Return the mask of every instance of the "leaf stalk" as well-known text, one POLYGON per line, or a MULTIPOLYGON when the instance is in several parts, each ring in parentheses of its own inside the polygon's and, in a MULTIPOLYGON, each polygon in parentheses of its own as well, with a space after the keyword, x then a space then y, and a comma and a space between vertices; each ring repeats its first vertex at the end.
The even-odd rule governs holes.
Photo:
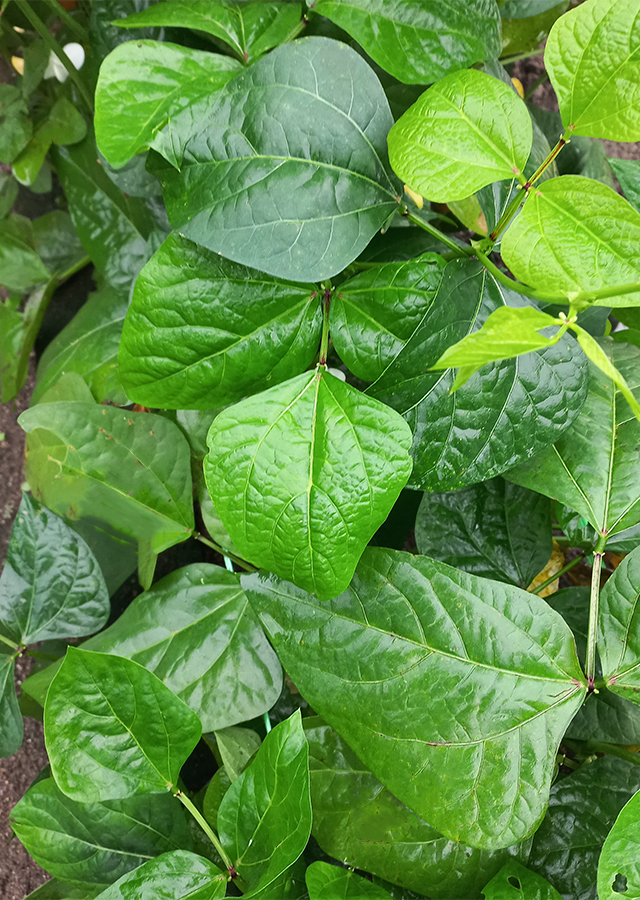
POLYGON ((586 661, 586 675, 588 683, 588 690, 591 694, 595 689, 595 674, 597 630, 599 613, 600 579, 603 555, 607 540, 607 535, 600 535, 593 556, 592 577, 591 581, 586 661))
POLYGON ((414 224, 420 227, 454 252, 457 258, 469 257, 473 255, 473 251, 469 248, 462 247, 434 226, 412 213, 405 207, 401 207, 401 214, 407 218, 414 224))
POLYGON ((579 563, 584 561, 584 555, 580 555, 572 560, 564 566, 556 573, 535 588, 528 592, 538 595, 543 590, 551 584, 569 571, 579 563))
POLYGON ((209 825, 204 817, 190 799, 181 790, 177 790, 173 795, 179 799, 195 819, 207 836, 215 848, 228 870, 230 878, 243 892, 247 890, 248 886, 241 877, 238 876, 235 867, 230 858, 224 849, 218 837, 209 825))
POLYGON ((242 568, 249 572, 256 572, 258 569, 245 560, 232 553, 218 544, 206 538, 198 532, 194 531, 192 536, 224 557, 231 560, 242 568))

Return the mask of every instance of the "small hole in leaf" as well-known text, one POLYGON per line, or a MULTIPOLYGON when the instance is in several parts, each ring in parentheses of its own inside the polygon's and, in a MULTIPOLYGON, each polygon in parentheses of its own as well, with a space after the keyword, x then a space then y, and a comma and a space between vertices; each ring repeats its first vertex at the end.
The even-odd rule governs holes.
POLYGON ((627 877, 619 873, 618 873, 615 878, 612 884, 612 891, 616 893, 625 893, 627 890, 627 877))
POLYGON ((507 880, 508 880, 509 884, 516 888, 517 889, 521 889, 521 884, 518 878, 514 876, 510 876, 507 880))

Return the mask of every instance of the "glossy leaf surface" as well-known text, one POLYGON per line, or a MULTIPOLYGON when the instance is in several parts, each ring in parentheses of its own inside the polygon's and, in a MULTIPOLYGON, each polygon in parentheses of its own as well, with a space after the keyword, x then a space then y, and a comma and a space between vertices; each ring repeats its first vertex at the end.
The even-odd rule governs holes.
POLYGON ((621 811, 611 831, 605 840, 598 866, 598 900, 618 900, 620 894, 630 892, 631 896, 640 895, 640 836, 638 824, 640 819, 640 793, 636 793, 621 811), (625 890, 621 892, 619 883, 622 878, 625 890))
POLYGON ((351 867, 364 870, 409 890, 424 893, 426 883, 432 900, 458 900, 479 894, 481 888, 513 854, 525 861, 529 848, 528 842, 498 851, 477 850, 445 838, 393 796, 361 762, 342 738, 318 717, 304 719, 310 752, 310 772, 313 819, 312 834, 326 853, 351 867))
POLYGON ((513 584, 526 589, 550 559, 553 549, 549 501, 536 492, 523 489, 497 478, 453 492, 439 493, 425 492, 416 518, 415 533, 419 553, 476 575, 513 584))
POLYGON ((441 0, 425 4, 417 0, 319 0, 313 7, 316 12, 328 18, 350 34, 381 67, 405 83, 427 84, 436 81, 453 70, 462 68, 485 59, 499 57, 501 49, 499 13, 494 0, 478 0, 464 9, 441 0))
POLYGON ((208 438, 210 451, 204 462, 205 479, 216 509, 236 546, 245 558, 329 600, 347 587, 365 546, 387 516, 410 474, 411 462, 408 454, 411 438, 408 426, 393 410, 359 392, 320 367, 316 371, 304 374, 225 410, 213 421, 208 438))
POLYGON ((151 147, 159 152, 173 165, 179 167, 182 162, 185 141, 211 104, 211 97, 242 70, 240 63, 223 55, 203 52, 171 43, 143 40, 122 43, 103 61, 96 90, 96 140, 99 148, 111 165, 118 169, 138 153, 151 147))
POLYGON ((557 95, 563 124, 576 134, 622 141, 640 141, 640 0, 590 0, 578 8, 571 10, 559 19, 551 30, 544 54, 544 62, 557 95))
POLYGON ((355 51, 330 39, 311 37, 278 48, 225 87, 199 131, 188 140, 181 172, 157 163, 171 225, 183 235, 228 258, 285 279, 316 281, 340 272, 357 257, 398 206, 397 187, 387 169, 386 136, 393 122, 384 92, 375 74, 355 51))
POLYGON ((637 636, 640 611, 640 547, 623 559, 607 582, 601 593, 599 616, 598 648, 608 689, 629 701, 640 705, 640 641, 637 636))
POLYGON ((316 286, 287 283, 229 261, 173 233, 139 274, 124 328, 119 358, 120 372, 127 391, 135 401, 153 407, 177 409, 221 407, 298 374, 311 364, 320 343, 321 319, 320 300, 316 286))
POLYGON ((15 659, 10 647, 3 645, 0 651, 0 758, 5 758, 13 755, 22 746, 23 734, 23 721, 16 695, 14 683, 15 659))
POLYGON ((227 727, 263 714, 275 703, 280 693, 282 678, 280 665, 240 587, 238 576, 218 566, 201 563, 177 569, 134 600, 115 623, 83 645, 86 649, 129 658, 149 669, 199 716, 205 731, 227 727))
POLYGON ((103 900, 217 900, 226 896, 227 878, 216 865, 196 854, 183 850, 176 850, 153 859, 121 877, 100 895, 103 900))
POLYGON ((61 792, 51 777, 31 787, 14 808, 11 815, 13 830, 33 858, 52 875, 65 883, 103 889, 126 873, 160 854, 180 849, 191 850, 193 846, 183 807, 169 794, 148 795, 88 804, 75 802, 61 792))
POLYGON ((432 304, 441 281, 444 262, 440 256, 429 253, 407 262, 391 262, 360 274, 342 283, 331 300, 330 315, 330 328, 333 344, 340 357, 354 375, 366 381, 374 381, 401 350, 432 304))
POLYGON ((367 392, 393 407, 405 417, 414 434, 412 451, 414 466, 409 485, 422 490, 450 490, 499 475, 523 457, 528 458, 557 440, 558 434, 570 425, 585 401, 587 386, 587 364, 576 343, 564 337, 554 348, 489 365, 475 375, 453 395, 453 371, 433 372, 428 370, 452 344, 481 327, 492 312, 506 305, 522 306, 522 298, 503 289, 475 260, 451 261, 446 268, 435 302, 403 349, 367 392))
POLYGON ((427 90, 393 127, 389 135, 390 162, 397 175, 415 191, 432 201, 442 202, 464 199, 486 185, 522 173, 528 159, 532 143, 532 126, 530 116, 523 102, 513 90, 501 81, 483 72, 469 69, 449 74, 427 90))
POLYGON ((294 586, 263 574, 243 576, 242 583, 280 658, 306 700, 343 736, 362 760, 399 799, 445 835, 477 847, 496 849, 530 836, 544 814, 558 743, 586 694, 570 631, 558 616, 537 596, 469 575, 432 560, 371 547, 363 556, 351 586, 337 599, 324 604, 294 586), (420 700, 429 691, 429 705, 420 700))
MULTIPOLYGON (((570 429, 553 445, 529 461, 509 471, 506 476, 509 480, 559 500, 579 513, 600 533, 613 536, 640 522, 640 489, 638 485, 638 459, 635 450, 640 432, 640 426, 623 396, 610 379, 594 366, 590 366, 589 393, 583 410, 570 429)), ((638 390, 640 348, 615 342, 605 337, 600 344, 614 364, 628 380, 633 391, 638 390)))
POLYGON ((500 871, 484 888, 482 892, 485 900, 561 900, 561 895, 545 879, 516 862, 512 860, 505 865, 500 871))
POLYGON ((307 868, 305 877, 310 900, 364 900, 364 898, 375 898, 375 900, 391 900, 391 896, 385 889, 350 870, 339 867, 320 861, 316 861, 307 868))
POLYGON ((216 741, 224 767, 231 783, 237 779, 247 766, 250 760, 259 748, 261 744, 261 738, 253 730, 246 728, 231 727, 221 730, 217 730, 215 734, 216 741))
POLYGON ((245 879, 252 891, 257 893, 275 882, 284 871, 298 859, 307 844, 311 829, 311 811, 308 744, 302 727, 300 713, 296 712, 269 732, 251 764, 228 789, 219 808, 217 822, 220 839, 240 876, 245 879))
POLYGON ((155 553, 187 538, 193 529, 192 491, 188 444, 176 425, 157 415, 131 412, 84 402, 39 403, 21 415, 20 424, 29 434, 29 482, 34 493, 55 511, 72 519, 88 516, 99 518, 139 540, 151 540, 155 553))
MULTIPOLYGON (((589 292, 640 281, 640 267, 635 250, 640 239, 640 215, 627 201, 606 185, 580 176, 568 175, 546 181, 532 191, 522 210, 503 237, 501 247, 504 260, 516 278, 541 290, 557 293, 589 292)), ((598 299, 596 303, 607 307, 640 305, 639 292, 598 299)))
POLYGON ((49 278, 51 274, 38 255, 35 244, 31 222, 22 216, 12 215, 0 222, 0 284, 11 291, 21 292, 49 278))
POLYGON ((54 778, 62 791, 79 802, 90 803, 176 789, 179 770, 201 737, 201 726, 197 716, 154 675, 132 660, 69 647, 63 664, 51 683, 45 705, 45 740, 54 778))

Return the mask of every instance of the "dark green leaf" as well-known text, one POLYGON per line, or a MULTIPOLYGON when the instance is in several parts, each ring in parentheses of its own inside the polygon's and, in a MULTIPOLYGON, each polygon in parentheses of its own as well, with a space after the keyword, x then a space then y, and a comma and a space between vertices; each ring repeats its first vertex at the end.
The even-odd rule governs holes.
POLYGON ((27 116, 28 111, 26 103, 20 90, 12 85, 2 84, 0 88, 0 163, 11 163, 19 154, 31 138, 33 131, 33 126, 31 121, 27 116))
POLYGON ((330 314, 331 336, 336 350, 343 361, 356 376, 366 381, 375 381, 400 351, 433 303, 435 295, 441 281, 444 261, 439 255, 429 253, 409 262, 393 262, 360 274, 342 283, 331 301, 330 314))
POLYGON ((11 648, 3 643, 0 647, 0 758, 10 757, 21 748, 23 737, 23 724, 22 715, 18 704, 14 682, 15 660, 15 653, 11 653, 11 648))
POLYGON ((589 551, 593 550, 598 540, 598 536, 595 530, 584 516, 574 511, 569 507, 556 502, 555 507, 555 518, 569 541, 571 547, 578 547, 589 551))
POLYGON ((300 712, 297 711, 288 719, 276 726, 266 737, 251 764, 228 789, 220 805, 217 822, 220 838, 238 873, 255 893, 267 888, 300 856, 306 845, 311 831, 311 805, 309 783, 308 745, 302 726, 300 712))
POLYGON ((36 249, 31 221, 21 216, 13 214, 0 222, 0 284, 12 291, 24 291, 40 282, 47 280, 50 276, 50 272, 40 258, 36 249))
POLYGON ((206 732, 248 720, 269 710, 280 694, 282 678, 280 666, 240 587, 238 576, 214 565, 196 564, 174 571, 134 600, 115 623, 83 645, 87 649, 129 658, 148 668, 198 715, 206 732))
POLYGON ((558 0, 507 0, 502 5, 500 11, 503 18, 524 18, 536 16, 558 5, 558 0))
POLYGON ((226 771, 231 783, 235 782, 247 766, 250 760, 260 747, 261 739, 255 732, 247 728, 231 727, 215 731, 215 739, 226 771))
POLYGON ((32 223, 34 242, 35 247, 42 261, 52 274, 63 275, 70 269, 76 266, 86 256, 82 245, 78 239, 72 222, 68 214, 60 210, 55 210, 36 219, 32 223))
POLYGON ((64 662, 51 683, 45 705, 45 740, 54 778, 62 791, 79 802, 91 803, 130 797, 136 794, 176 791, 180 769, 200 738, 201 726, 197 716, 154 675, 142 666, 128 659, 69 647, 64 662))
POLYGON ((311 37, 278 48, 223 88, 206 121, 187 143, 180 173, 160 160, 156 164, 172 226, 184 236, 228 258, 282 278, 315 282, 341 271, 358 256, 398 206, 398 194, 387 168, 386 137, 392 121, 386 98, 375 74, 355 51, 333 40, 311 37))
POLYGON ((310 900, 365 900, 365 898, 375 898, 375 900, 391 900, 391 895, 382 887, 356 874, 351 870, 339 867, 320 861, 315 861, 306 871, 305 877, 310 900))
POLYGON ((101 892, 101 887, 95 887, 93 888, 69 885, 55 879, 51 879, 40 886, 33 891, 27 896, 26 900, 94 900, 101 892))
POLYGON ((576 343, 565 337, 555 347, 489 365, 452 395, 453 372, 436 373, 428 370, 449 346, 479 328, 493 311, 504 306, 523 306, 522 298, 502 288, 476 261, 466 260, 449 262, 435 301, 408 342, 378 381, 366 391, 394 408, 404 416, 414 432, 412 454, 415 464, 409 484, 417 489, 450 490, 498 475, 522 457, 528 458, 557 440, 558 434, 570 425, 584 403, 588 384, 586 362, 576 343))
POLYGON ((217 816, 219 808, 223 798, 231 783, 225 768, 221 767, 216 772, 210 782, 205 793, 203 801, 203 814, 210 825, 217 831, 217 816))
POLYGON ((120 373, 130 398, 148 406, 176 409, 221 407, 298 374, 311 364, 319 346, 322 315, 317 289, 313 284, 301 285, 284 282, 229 261, 173 233, 142 270, 136 282, 132 303, 126 318, 119 357, 120 373))
POLYGON ((191 850, 193 846, 183 808, 180 803, 168 794, 146 795, 101 803, 78 803, 68 798, 57 787, 52 777, 32 786, 12 810, 12 828, 32 857, 52 875, 69 884, 96 888, 100 891, 129 871, 160 854, 179 849, 191 850))
POLYGON ((408 426, 393 410, 369 398, 321 368, 305 374, 220 412, 212 424, 208 439, 210 451, 204 462, 205 478, 217 512, 242 556, 327 599, 335 596, 347 587, 363 549, 386 518, 410 473, 411 463, 408 453, 411 437, 408 426))
POLYGON ((630 896, 640 896, 640 842, 638 836, 638 824, 640 820, 640 793, 636 793, 621 811, 611 831, 605 840, 598 866, 598 900, 618 900, 621 894, 631 892, 630 896))
POLYGON ((314 11, 330 19, 354 37, 377 63, 401 81, 408 83, 426 84, 437 81, 449 72, 465 67, 482 60, 499 56, 502 48, 500 36, 500 16, 495 0, 478 0, 463 7, 440 0, 426 4, 418 0, 319 0, 314 6, 314 11))
MULTIPOLYGON (((571 141, 562 148, 562 152, 557 156, 555 162, 558 170, 554 172, 550 166, 552 175, 564 175, 568 174, 581 175, 594 179, 615 188, 615 184, 611 167, 606 155, 605 144, 600 140, 582 136, 572 136, 571 141)), ((549 145, 554 146, 563 133, 562 121, 559 113, 554 110, 544 110, 529 102, 528 107, 534 119, 542 129, 548 139, 549 145)))
POLYGON ((242 583, 284 666, 307 701, 344 737, 357 754, 390 791, 447 837, 479 847, 497 849, 530 836, 544 815, 559 740, 584 699, 586 689, 571 634, 561 618, 536 595, 463 573, 436 561, 372 547, 364 553, 351 586, 338 598, 326 604, 290 584, 262 573, 243 577, 242 583))
POLYGON ((626 198, 636 209, 640 210, 640 160, 619 159, 609 157, 608 161, 619 183, 626 198))
POLYGON ((8 215, 12 208, 18 194, 18 182, 12 177, 10 173, 0 173, 0 220, 8 215))
POLYGON ((113 884, 100 894, 102 900, 161 900, 217 900, 225 897, 228 878, 217 866, 200 856, 185 850, 175 850, 152 859, 134 870, 122 876, 113 884))
POLYGON ((477 575, 517 585, 525 590, 550 559, 553 549, 549 501, 537 493, 517 487, 497 478, 453 492, 424 494, 416 519, 415 532, 416 542, 420 553, 477 575))
POLYGON ((482 892, 486 900, 562 900, 561 895, 545 879, 513 860, 508 862, 492 880, 485 886, 482 892))
POLYGON ((38 86, 43 77, 48 65, 51 53, 50 49, 43 40, 36 39, 29 44, 23 47, 24 69, 22 84, 23 95, 28 98, 38 86))

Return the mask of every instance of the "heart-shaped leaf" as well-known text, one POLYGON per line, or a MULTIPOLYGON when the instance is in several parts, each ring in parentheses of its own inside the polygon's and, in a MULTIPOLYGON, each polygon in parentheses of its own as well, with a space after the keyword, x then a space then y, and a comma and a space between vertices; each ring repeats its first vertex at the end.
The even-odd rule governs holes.
POLYGON ((225 897, 228 880, 227 875, 211 862, 196 854, 185 850, 177 850, 162 855, 145 863, 134 870, 122 876, 113 884, 100 894, 102 900, 157 900, 164 897, 173 900, 218 900, 225 897))
POLYGON ((506 864, 494 878, 484 887, 482 892, 485 900, 562 900, 561 896, 547 880, 513 860, 506 864))
POLYGON ((539 598, 516 588, 468 575, 436 561, 372 547, 363 556, 350 587, 340 596, 326 604, 292 585, 266 574, 243 576, 242 583, 285 668, 307 701, 341 734, 367 766, 400 800, 449 838, 483 848, 501 848, 532 835, 544 815, 559 741, 586 695, 586 683, 578 665, 572 635, 562 619, 539 598))
POLYGON ((630 896, 640 895, 640 842, 638 832, 638 824, 640 820, 640 792, 637 792, 622 810, 604 843, 598 866, 598 900, 619 900, 620 894, 631 892, 630 896))
POLYGON ((310 900, 365 900, 365 898, 374 898, 374 900, 391 900, 391 894, 382 887, 356 874, 352 870, 343 868, 320 861, 316 861, 307 868, 305 878, 310 900))
POLYGON ((364 395, 320 367, 225 410, 213 421, 208 438, 210 451, 204 462, 205 478, 217 512, 239 551, 256 565, 264 567, 327 599, 338 595, 348 584, 361 554, 393 505, 412 470, 408 453, 411 437, 408 426, 393 410, 364 395))

